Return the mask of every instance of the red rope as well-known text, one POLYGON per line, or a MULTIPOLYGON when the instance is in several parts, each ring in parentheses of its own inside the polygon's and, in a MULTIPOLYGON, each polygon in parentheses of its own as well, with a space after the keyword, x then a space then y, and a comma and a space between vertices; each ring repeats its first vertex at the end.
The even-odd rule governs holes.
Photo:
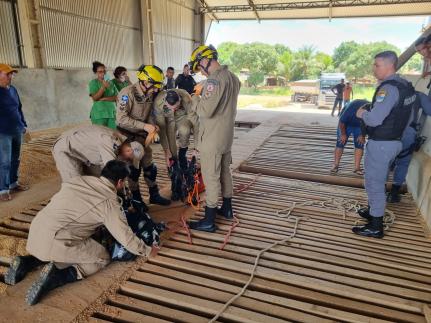
POLYGON ((234 215, 234 221, 231 226, 224 238, 224 242, 222 244, 220 248, 220 250, 224 250, 225 246, 228 244, 230 237, 234 230, 240 223, 239 219, 234 215))

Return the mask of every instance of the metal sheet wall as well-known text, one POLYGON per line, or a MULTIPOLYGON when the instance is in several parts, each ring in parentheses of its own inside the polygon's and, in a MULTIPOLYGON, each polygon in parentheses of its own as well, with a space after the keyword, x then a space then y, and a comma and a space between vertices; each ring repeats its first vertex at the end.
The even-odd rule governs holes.
POLYGON ((0 59, 0 63, 4 63, 16 66, 20 64, 19 60, 18 51, 18 47, 16 39, 13 18, 13 5, 11 1, 0 0, 0 59))
POLYGON ((152 7, 155 63, 159 66, 164 69, 169 66, 173 66, 177 71, 181 71, 184 64, 187 63, 194 46, 194 26, 195 18, 193 9, 195 4, 194 0, 181 1, 169 0, 152 0, 152 7))
POLYGON ((141 29, 140 0, 93 0, 89 1, 83 0, 66 1, 58 0, 39 0, 41 12, 42 30, 47 67, 64 68, 87 68, 91 66, 92 61, 97 60, 112 68, 121 64, 130 69, 136 69, 143 60, 143 55, 141 29))

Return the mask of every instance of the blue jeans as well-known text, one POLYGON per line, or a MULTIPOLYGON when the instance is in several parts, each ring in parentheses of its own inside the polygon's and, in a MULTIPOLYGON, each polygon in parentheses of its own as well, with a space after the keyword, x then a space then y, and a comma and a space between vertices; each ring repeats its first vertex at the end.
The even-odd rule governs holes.
POLYGON ((341 108, 343 103, 343 99, 341 98, 336 98, 334 102, 334 105, 333 106, 331 115, 333 116, 335 112, 337 105, 338 107, 338 115, 340 115, 341 108))
POLYGON ((14 135, 4 134, 0 134, 0 193, 8 193, 10 189, 14 188, 17 184, 18 178, 18 172, 20 160, 20 155, 22 139, 22 133, 12 134, 14 135))

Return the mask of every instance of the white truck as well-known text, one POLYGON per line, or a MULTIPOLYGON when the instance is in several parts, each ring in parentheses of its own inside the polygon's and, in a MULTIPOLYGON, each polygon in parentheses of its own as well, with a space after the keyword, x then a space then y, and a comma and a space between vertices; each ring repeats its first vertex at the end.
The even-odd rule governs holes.
POLYGON ((345 79, 345 73, 322 73, 319 79, 315 80, 303 80, 295 81, 290 83, 290 87, 293 92, 292 97, 292 102, 308 102, 312 104, 316 104, 317 106, 332 107, 335 100, 335 96, 331 89, 336 84, 340 83, 341 79, 345 79))

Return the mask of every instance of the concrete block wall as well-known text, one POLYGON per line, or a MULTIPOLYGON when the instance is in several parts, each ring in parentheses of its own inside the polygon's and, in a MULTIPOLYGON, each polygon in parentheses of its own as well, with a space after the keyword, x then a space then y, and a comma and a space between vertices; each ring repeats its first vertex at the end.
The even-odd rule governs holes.
MULTIPOLYGON (((89 116, 92 104, 92 101, 88 93, 88 82, 95 77, 90 69, 65 70, 47 69, 21 69, 12 81, 12 83, 18 90, 23 106, 23 110, 30 130, 39 130, 48 128, 57 127, 89 121, 89 116)), ((137 81, 134 71, 129 71, 129 75, 132 82, 137 81)), ((108 75, 113 79, 113 72, 108 70, 108 75)))

